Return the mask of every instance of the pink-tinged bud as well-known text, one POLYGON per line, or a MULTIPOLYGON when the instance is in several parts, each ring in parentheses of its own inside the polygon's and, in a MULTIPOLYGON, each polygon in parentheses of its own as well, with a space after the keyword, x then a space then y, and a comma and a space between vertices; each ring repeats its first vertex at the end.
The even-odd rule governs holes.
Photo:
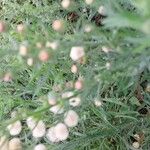
POLYGON ((28 49, 27 48, 25 45, 20 45, 19 52, 20 55, 22 56, 26 56, 27 54, 28 49))
POLYGON ((12 81, 12 77, 11 72, 10 74, 9 72, 5 74, 3 78, 3 81, 6 82, 11 82, 12 81))
POLYGON ((57 101, 55 94, 53 92, 49 92, 48 95, 48 103, 51 105, 56 105, 57 101))
POLYGON ((39 56, 39 60, 43 62, 47 62, 49 58, 49 55, 47 51, 46 50, 42 50, 41 52, 40 50, 39 56))
POLYGON ((52 27, 55 31, 62 32, 64 29, 64 24, 62 20, 55 20, 54 22, 53 20, 52 27))
POLYGON ((69 127, 73 127, 77 126, 79 118, 78 114, 74 111, 73 110, 69 110, 65 115, 64 121, 67 126, 69 127))
POLYGON ((4 32, 6 27, 4 22, 0 21, 0 33, 4 32))
POLYGON ((76 65, 72 65, 71 70, 72 73, 76 74, 78 71, 78 69, 76 65))
POLYGON ((83 89, 83 81, 82 80, 78 80, 77 82, 76 80, 74 87, 75 85, 75 89, 79 90, 83 89))

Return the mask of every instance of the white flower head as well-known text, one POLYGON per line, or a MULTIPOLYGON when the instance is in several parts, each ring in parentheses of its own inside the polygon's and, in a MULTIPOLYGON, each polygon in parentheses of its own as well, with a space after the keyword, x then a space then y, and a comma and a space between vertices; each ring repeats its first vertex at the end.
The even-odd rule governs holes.
POLYGON ((75 46, 77 47, 72 47, 71 49, 70 56, 73 61, 77 61, 81 59, 83 57, 84 57, 85 54, 84 49, 84 48, 80 46, 75 46))
POLYGON ((69 127, 73 127, 77 126, 79 118, 78 114, 74 111, 73 110, 69 110, 65 115, 64 121, 67 126, 69 127))
POLYGON ((22 126, 20 121, 16 121, 16 122, 7 126, 8 132, 9 130, 10 135, 14 136, 20 134, 21 130, 22 130, 22 126))
POLYGON ((80 97, 76 97, 69 99, 69 104, 74 107, 79 106, 81 102, 81 101, 80 97))
POLYGON ((71 97, 75 94, 71 91, 66 92, 62 93, 62 98, 65 98, 63 99, 71 97))
POLYGON ((49 141, 54 143, 55 142, 59 142, 59 140, 56 136, 55 131, 55 127, 52 127, 48 129, 46 136, 49 141))
POLYGON ((95 101, 94 99, 94 102, 95 106, 99 107, 102 106, 102 102, 101 101, 96 99, 95 101))
POLYGON ((110 53, 108 52, 112 51, 109 47, 103 46, 102 47, 102 51, 106 53, 110 53))
POLYGON ((32 117, 28 117, 26 121, 27 125, 30 130, 34 129, 34 127, 35 127, 37 123, 36 119, 35 119, 32 117))
POLYGON ((52 24, 52 28, 56 31, 60 32, 64 30, 64 24, 62 20, 54 20, 52 24))
POLYGON ((10 140, 9 143, 9 150, 22 150, 22 143, 19 138, 14 138, 10 140))
POLYGON ((55 132, 56 138, 57 138, 61 141, 63 141, 67 139, 69 135, 69 133, 68 129, 66 125, 62 123, 58 123, 55 127, 55 132))
POLYGON ((34 128, 33 127, 32 133, 33 137, 38 138, 43 137, 45 135, 46 129, 44 122, 40 120, 39 122, 38 120, 38 122, 34 128))
POLYGON ((39 144, 35 146, 34 149, 35 150, 47 150, 46 146, 43 144, 39 144))
POLYGON ((61 114, 65 111, 64 110, 62 106, 58 104, 59 105, 52 106, 50 109, 51 112, 55 114, 61 114))

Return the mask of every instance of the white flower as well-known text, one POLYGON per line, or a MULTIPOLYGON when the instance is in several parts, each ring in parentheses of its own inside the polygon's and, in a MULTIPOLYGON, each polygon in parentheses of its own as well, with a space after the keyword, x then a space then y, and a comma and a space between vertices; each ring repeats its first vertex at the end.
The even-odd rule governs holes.
POLYGON ((107 70, 108 68, 108 71, 111 67, 111 66, 110 62, 107 62, 105 66, 107 70))
POLYGON ((98 10, 98 13, 102 14, 100 15, 105 15, 106 13, 105 7, 104 6, 100 6, 98 10))
POLYGON ((138 142, 133 142, 132 146, 137 149, 141 146, 140 145, 138 142))
POLYGON ((7 126, 7 128, 9 131, 10 135, 14 136, 20 134, 21 130, 22 130, 22 126, 20 121, 16 121, 16 122, 7 126))
POLYGON ((28 49, 27 48, 25 45, 20 45, 19 52, 20 55, 22 56, 26 56, 27 54, 28 49))
POLYGON ((27 60, 27 64, 30 66, 34 65, 33 64, 33 58, 28 58, 27 60))
POLYGON ((22 150, 22 144, 19 138, 14 138, 10 140, 9 143, 9 150, 22 150))
POLYGON ((63 31, 64 27, 64 24, 62 20, 54 20, 52 24, 52 28, 56 31, 60 31, 58 32, 63 31))
POLYGON ((51 48, 52 50, 56 50, 58 47, 58 42, 56 41, 52 42, 46 42, 46 46, 47 48, 51 48))
POLYGON ((78 46, 76 47, 72 47, 71 49, 70 56, 73 61, 77 61, 82 58, 85 54, 84 49, 83 47, 78 46))
POLYGON ((62 0, 61 4, 64 9, 68 9, 71 4, 71 1, 69 0, 62 0))
POLYGON ((48 103, 51 105, 55 105, 57 101, 55 94, 53 92, 49 92, 48 95, 48 103))
POLYGON ((76 74, 78 70, 77 66, 76 65, 72 65, 71 70, 72 73, 76 74))
POLYGON ((73 127, 77 126, 79 118, 78 114, 74 111, 73 110, 69 110, 65 115, 65 119, 64 120, 65 124, 69 127, 73 127))
POLYGON ((4 136, 0 137, 0 150, 8 150, 9 148, 7 147, 9 147, 7 138, 5 137, 7 136, 4 136))
POLYGON ((93 3, 95 1, 93 0, 85 0, 85 3, 89 5, 93 3))
POLYGON ((62 114, 64 111, 63 107, 60 105, 54 105, 56 106, 52 106, 50 109, 51 112, 55 114, 62 114))
POLYGON ((39 144, 35 146, 34 149, 35 150, 47 150, 47 149, 44 144, 39 144))
POLYGON ((40 120, 39 122, 38 120, 38 122, 32 131, 32 133, 33 137, 38 138, 43 137, 45 135, 46 129, 44 122, 40 120))
POLYGON ((66 140, 68 138, 69 134, 69 132, 66 125, 62 123, 58 123, 55 127, 55 132, 56 138, 57 138, 61 141, 66 140))
POLYGON ((88 33, 92 31, 92 26, 91 25, 87 25, 84 27, 84 31, 88 33))
POLYGON ((95 106, 99 107, 100 105, 101 107, 102 103, 101 101, 96 99, 95 101, 94 99, 94 102, 95 106))
POLYGON ((32 117, 28 117, 26 121, 27 125, 30 130, 33 130, 37 124, 37 121, 32 117))
POLYGON ((66 92, 62 94, 62 98, 65 98, 63 99, 71 97, 75 94, 73 92, 69 91, 67 92, 66 92))
POLYGON ((46 135, 47 139, 51 142, 59 142, 59 140, 56 136, 55 131, 55 127, 50 127, 52 128, 49 128, 46 135))
POLYGON ((69 104, 74 107, 79 106, 81 102, 81 101, 80 97, 76 97, 69 99, 69 104))

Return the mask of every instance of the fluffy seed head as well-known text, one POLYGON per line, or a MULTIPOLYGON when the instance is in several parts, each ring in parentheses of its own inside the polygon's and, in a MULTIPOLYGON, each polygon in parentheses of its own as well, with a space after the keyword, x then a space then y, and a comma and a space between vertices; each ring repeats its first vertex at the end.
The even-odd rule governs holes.
POLYGON ((75 85, 75 89, 80 90, 83 88, 83 81, 82 80, 78 80, 76 81, 74 87, 75 85))
POLYGON ((71 49, 70 56, 73 61, 77 61, 81 59, 83 57, 84 57, 85 54, 84 49, 83 47, 78 46, 76 47, 72 47, 71 49))
POLYGON ((65 115, 64 121, 67 126, 69 127, 73 127, 77 126, 79 118, 78 114, 74 111, 73 110, 69 110, 65 115))
POLYGON ((10 135, 14 136, 20 134, 21 130, 22 130, 22 126, 20 121, 16 121, 16 122, 7 126, 8 132, 9 130, 10 135))
POLYGON ((55 127, 55 132, 56 138, 57 138, 61 141, 63 141, 67 139, 69 135, 69 132, 66 125, 62 123, 58 123, 55 127))

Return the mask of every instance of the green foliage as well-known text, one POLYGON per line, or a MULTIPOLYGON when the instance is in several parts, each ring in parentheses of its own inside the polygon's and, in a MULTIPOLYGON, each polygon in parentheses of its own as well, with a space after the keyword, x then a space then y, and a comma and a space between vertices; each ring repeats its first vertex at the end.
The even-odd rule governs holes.
POLYGON ((133 149, 132 143, 135 141, 134 134, 140 134, 140 150, 148 150, 150 147, 150 94, 147 89, 150 82, 150 0, 95 0, 91 5, 87 5, 83 0, 75 0, 74 6, 67 10, 63 9, 60 0, 1 0, 0 5, 0 20, 3 20, 7 26, 6 32, 0 34, 0 136, 5 135, 10 139, 11 137, 5 127, 17 120, 21 120, 23 124, 23 130, 19 136, 22 140, 24 149, 31 149, 41 141, 33 138, 25 123, 28 116, 33 116, 38 119, 42 119, 46 124, 47 128, 51 127, 59 121, 63 121, 63 116, 53 115, 49 110, 50 107, 47 101, 47 93, 54 90, 54 86, 59 85, 62 90, 57 92, 59 103, 64 106, 66 110, 73 109, 61 97, 62 92, 72 91, 81 97, 81 106, 74 108, 80 117, 79 126, 70 129, 70 135, 68 140, 55 144, 50 143, 45 137, 41 142, 45 144, 48 149, 75 150, 128 150, 133 149), (85 56, 82 63, 77 63, 78 73, 76 74, 71 73, 70 69, 74 62, 69 58, 70 51, 73 46, 83 46, 85 50, 85 56), (65 86, 68 81, 75 83, 79 77, 83 77, 84 88, 80 91, 65 86), (50 55, 50 59, 44 63, 39 60, 38 56, 41 49, 36 47, 37 43, 42 43, 42 49, 46 49, 50 55), (65 26, 65 31, 61 32, 53 31, 52 24, 55 19, 63 19, 65 26), (28 55, 24 57, 19 55, 19 46, 23 44, 26 45, 28 50, 28 55), (56 50, 44 47, 47 41, 51 42, 56 41, 60 44, 56 50), (25 31, 21 34, 17 32, 16 28, 19 23, 25 24, 25 31), (3 78, 7 73, 11 73, 12 78, 12 82, 4 82, 3 78), (105 15, 100 15, 97 11, 102 4, 105 8, 105 15), (97 108, 94 104, 95 99, 99 99, 103 105, 97 108), (13 110, 18 112, 16 118, 10 120, 10 115, 13 110), (34 61, 33 66, 27 65, 27 59, 32 57, 34 61), (92 26, 92 31, 88 33, 84 31, 86 25, 92 26), (112 50, 107 53, 102 51, 103 45, 112 50), (110 67, 105 66, 108 62, 110 67))

